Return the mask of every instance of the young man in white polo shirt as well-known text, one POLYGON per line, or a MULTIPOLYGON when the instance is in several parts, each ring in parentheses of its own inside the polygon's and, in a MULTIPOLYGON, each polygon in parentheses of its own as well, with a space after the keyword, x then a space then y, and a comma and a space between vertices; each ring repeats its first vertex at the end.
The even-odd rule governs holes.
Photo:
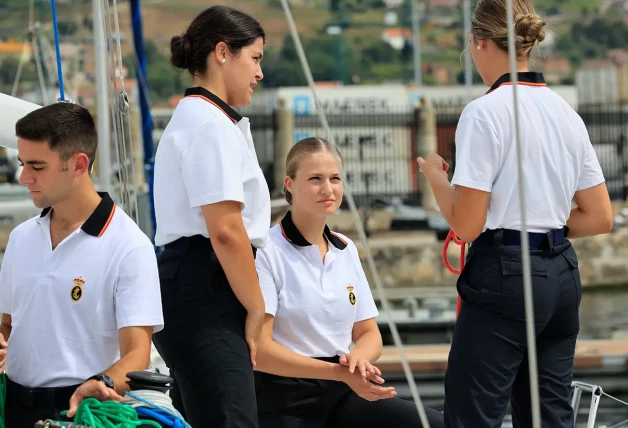
POLYGON ((31 112, 17 122, 18 156, 24 167, 19 183, 27 186, 36 206, 43 209, 42 214, 19 225, 11 232, 0 274, 1 340, 7 339, 7 390, 5 423, 10 428, 32 428, 38 419, 60 418, 60 412, 69 408, 71 417, 82 399, 89 397, 120 400, 126 389, 126 372, 145 370, 149 366, 152 333, 163 326, 156 259, 151 241, 106 193, 97 193, 89 175, 97 148, 97 135, 93 118, 85 108, 71 103, 56 103, 31 112))

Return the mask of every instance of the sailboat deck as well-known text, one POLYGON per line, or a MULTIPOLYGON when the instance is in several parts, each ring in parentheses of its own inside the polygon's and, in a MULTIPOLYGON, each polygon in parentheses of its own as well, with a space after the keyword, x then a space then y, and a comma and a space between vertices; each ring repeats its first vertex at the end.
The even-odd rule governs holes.
MULTIPOLYGON (((611 365, 626 365, 628 361, 628 340, 582 340, 577 343, 574 367, 578 369, 595 368, 600 368, 611 365)), ((403 348, 413 373, 426 372, 444 372, 447 367, 447 359, 451 345, 411 345, 403 348)), ((385 346, 381 356, 376 365, 383 372, 399 372, 403 370, 399 351, 393 346, 385 346)))

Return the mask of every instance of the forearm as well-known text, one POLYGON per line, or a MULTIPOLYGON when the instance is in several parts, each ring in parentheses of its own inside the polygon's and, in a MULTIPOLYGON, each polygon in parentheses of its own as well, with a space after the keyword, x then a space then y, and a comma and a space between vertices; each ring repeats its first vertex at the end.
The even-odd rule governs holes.
POLYGON ((5 340, 6 341, 8 341, 12 328, 11 330, 11 326, 3 323, 1 324, 0 325, 0 335, 1 333, 5 340))
POLYGON ((234 230, 227 239, 218 239, 212 240, 212 246, 224 271, 230 285, 236 297, 248 312, 259 310, 264 311, 264 303, 256 271, 252 248, 245 230, 243 228, 240 230, 234 230))
POLYGON ((356 342, 354 348, 352 352, 359 352, 362 356, 366 357, 368 361, 372 364, 376 362, 381 355, 383 345, 381 335, 378 331, 370 331, 363 334, 356 342))
POLYGON ((441 213, 451 228, 458 233, 457 229, 461 222, 456 217, 455 203, 456 201, 456 191, 450 184, 445 174, 439 172, 426 177, 428 179, 441 213))
POLYGON ((119 360, 103 373, 107 375, 114 381, 115 389, 118 394, 123 395, 129 388, 126 382, 128 379, 126 376, 127 373, 137 371, 143 371, 149 368, 150 362, 150 350, 134 349, 119 360))
POLYGON ((272 341, 268 341, 259 345, 258 349, 256 371, 270 373, 278 376, 326 380, 341 381, 342 377, 343 367, 339 364, 331 363, 300 355, 272 341))
POLYGON ((568 237, 571 238, 578 238, 600 234, 607 233, 612 226, 609 227, 605 222, 600 222, 600 215, 594 215, 583 211, 577 207, 572 210, 569 218, 567 221, 567 227, 569 228, 568 237))

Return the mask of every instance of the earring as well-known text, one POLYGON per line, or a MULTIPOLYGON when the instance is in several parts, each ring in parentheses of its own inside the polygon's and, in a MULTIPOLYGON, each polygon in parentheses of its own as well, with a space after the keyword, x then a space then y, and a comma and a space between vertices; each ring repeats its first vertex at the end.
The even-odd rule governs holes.
POLYGON ((222 60, 222 63, 225 63, 226 61, 226 60, 224 57, 222 60))
POLYGON ((482 48, 478 45, 477 48, 479 50, 482 48))

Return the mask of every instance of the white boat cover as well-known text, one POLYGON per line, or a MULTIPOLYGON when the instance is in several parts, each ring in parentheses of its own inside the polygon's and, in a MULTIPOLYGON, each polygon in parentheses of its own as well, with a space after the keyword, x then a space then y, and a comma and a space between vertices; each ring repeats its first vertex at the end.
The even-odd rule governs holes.
POLYGON ((22 100, 0 92, 0 146, 17 149, 17 139, 15 133, 15 125, 17 121, 30 112, 41 107, 39 105, 22 100))

